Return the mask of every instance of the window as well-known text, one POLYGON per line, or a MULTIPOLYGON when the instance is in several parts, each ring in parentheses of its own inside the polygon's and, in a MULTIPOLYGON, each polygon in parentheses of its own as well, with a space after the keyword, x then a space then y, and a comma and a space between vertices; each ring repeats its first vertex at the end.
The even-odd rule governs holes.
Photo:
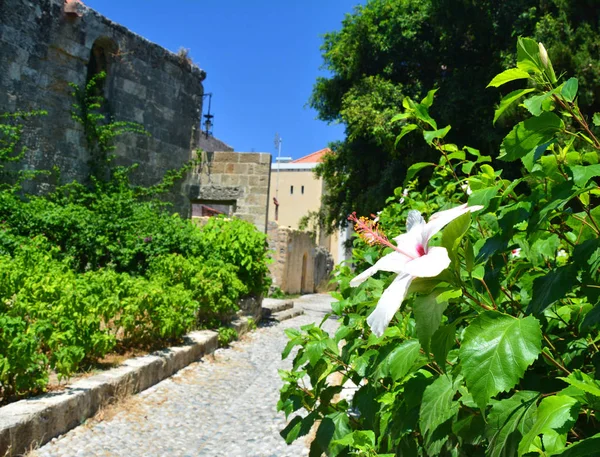
POLYGON ((293 195, 294 188, 293 184, 291 187, 290 185, 290 195, 293 195))
POLYGON ((118 47, 114 41, 106 37, 99 37, 93 44, 90 54, 90 58, 87 67, 87 82, 89 83, 93 78, 95 76, 102 72, 106 74, 106 78, 97 82, 96 91, 95 89, 96 95, 100 95, 108 98, 108 94, 105 93, 105 86, 109 71, 110 63, 110 56, 115 54, 118 50, 118 47))
POLYGON ((304 194, 304 185, 302 185, 301 188, 301 194, 304 194))

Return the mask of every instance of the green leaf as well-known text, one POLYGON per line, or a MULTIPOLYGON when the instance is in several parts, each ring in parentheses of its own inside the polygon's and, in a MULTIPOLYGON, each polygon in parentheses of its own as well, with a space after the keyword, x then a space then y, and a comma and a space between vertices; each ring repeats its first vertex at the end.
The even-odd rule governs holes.
POLYGON ((522 79, 526 79, 530 77, 529 73, 518 68, 513 68, 504 71, 494 77, 487 87, 498 87, 509 82, 516 80, 522 79))
POLYGON ((480 189, 473 191, 468 200, 469 206, 480 205, 487 207, 489 203, 498 193, 501 187, 501 184, 491 187, 480 189))
POLYGON ((578 88, 578 82, 577 78, 571 77, 564 85, 561 91, 561 95, 569 102, 573 102, 577 94, 578 88))
POLYGON ((559 454, 553 454, 555 455, 559 455, 562 457, 598 457, 598 451, 600 448, 600 433, 593 436, 577 442, 567 447, 564 451, 559 454))
POLYGON ((567 265, 553 270, 543 276, 536 278, 533 284, 533 297, 527 308, 527 313, 539 314, 554 302, 562 298, 573 288, 577 281, 577 269, 572 265, 567 265))
POLYGON ((535 116, 539 116, 544 110, 548 110, 548 108, 545 104, 546 101, 549 100, 554 93, 554 91, 549 91, 539 95, 533 96, 525 100, 523 104, 530 113, 535 116))
POLYGON ((427 96, 421 101, 421 105, 422 105, 428 108, 432 106, 434 100, 434 96, 438 89, 433 89, 429 91, 428 90, 427 96))
POLYGON ((421 170, 427 167, 432 166, 438 166, 434 163, 428 162, 419 162, 410 166, 407 171, 406 175, 405 182, 411 179, 421 170))
POLYGON ((600 113, 594 113, 593 118, 593 124, 596 126, 600 126, 600 113))
POLYGON ((418 104, 414 104, 414 113, 415 117, 431 126, 435 130, 437 130, 437 125, 434 119, 430 117, 427 107, 424 105, 418 104))
POLYGON ((585 187, 589 180, 594 177, 600 176, 600 164, 595 164, 586 166, 574 165, 569 167, 573 174, 573 179, 576 185, 581 188, 585 187))
POLYGON ((552 140, 557 132, 564 128, 564 123, 557 115, 551 112, 544 112, 538 116, 530 118, 516 125, 513 129, 504 139, 501 146, 503 154, 497 158, 507 161, 512 161, 521 158, 537 147, 552 140))
POLYGON ((581 326, 582 329, 586 329, 593 326, 597 325, 600 321, 600 303, 598 303, 586 314, 581 326))
POLYGON ((565 431, 569 429, 575 421, 576 417, 577 401, 569 396, 564 395, 560 396, 551 396, 543 399, 538 407, 536 418, 532 427, 528 433, 524 436, 519 445, 518 452, 519 457, 529 452, 535 438, 540 434, 553 432, 559 430, 565 431))
POLYGON ((434 139, 440 138, 444 138, 450 130, 451 126, 449 125, 445 127, 445 128, 432 131, 423 131, 423 135, 425 140, 428 144, 432 144, 434 139))
POLYGON ((454 323, 440 327, 433 335, 431 338, 431 350, 438 365, 445 371, 446 363, 446 359, 449 352, 455 344, 456 336, 456 321, 454 323))
POLYGON ((318 416, 318 412, 313 411, 304 418, 298 415, 293 418, 288 424, 280 433, 280 434, 285 440, 287 444, 290 444, 298 438, 305 435, 309 432, 311 428, 318 416))
POLYGON ((466 213, 449 223, 444 229, 442 235, 442 246, 446 248, 451 258, 454 258, 456 254, 456 250, 462 239, 469 228, 471 223, 471 213, 466 213))
POLYGON ((443 314, 449 303, 444 300, 438 302, 437 297, 441 293, 437 290, 426 296, 420 295, 415 298, 413 306, 413 311, 416 324, 416 329, 420 344, 426 354, 429 354, 430 344, 432 336, 440 326, 443 314))
POLYGON ((541 340, 542 336, 539 321, 531 316, 524 318, 517 318, 494 311, 487 311, 475 318, 465 330, 463 340, 459 354, 467 386, 474 399, 483 411, 490 399, 499 393, 513 388, 524 374, 527 367, 533 363, 541 352, 541 340))
POLYGON ((331 441, 342 439, 345 436, 352 432, 352 430, 349 425, 349 416, 344 412, 338 412, 327 415, 323 418, 315 437, 318 447, 329 456, 336 457, 345 446, 335 445, 330 445, 331 441))
POLYGON ((486 430, 486 434, 489 440, 487 457, 513 457, 517 453, 518 445, 522 438, 529 430, 533 424, 536 411, 536 400, 539 396, 539 392, 525 391, 521 391, 515 393, 512 397, 494 403, 487 418, 488 425, 486 430))
POLYGON ((412 131, 418 129, 418 125, 414 124, 406 124, 402 129, 400 133, 397 137, 395 141, 395 146, 397 146, 400 140, 406 135, 412 131))
POLYGON ((436 428, 445 422, 453 418, 458 412, 460 406, 459 402, 453 400, 462 380, 460 375, 454 382, 451 377, 447 375, 440 375, 433 383, 426 387, 423 396, 420 409, 419 426, 423 434, 429 439, 436 428))
POLYGON ((539 45, 534 39, 519 37, 517 44, 517 67, 524 72, 528 72, 541 73, 543 66, 539 54, 539 45))
POLYGON ((513 91, 508 94, 502 98, 494 114, 493 124, 495 124, 501 115, 514 103, 518 100, 525 95, 534 91, 534 88, 527 88, 513 91))
POLYGON ((390 352, 384 363, 387 363, 387 370, 394 381, 404 378, 409 372, 419 357, 420 353, 420 343, 416 340, 407 340, 390 352))
POLYGON ((600 397, 600 384, 588 375, 584 373, 579 370, 575 370, 567 377, 560 377, 558 378, 573 386, 578 388, 583 391, 595 396, 600 397))

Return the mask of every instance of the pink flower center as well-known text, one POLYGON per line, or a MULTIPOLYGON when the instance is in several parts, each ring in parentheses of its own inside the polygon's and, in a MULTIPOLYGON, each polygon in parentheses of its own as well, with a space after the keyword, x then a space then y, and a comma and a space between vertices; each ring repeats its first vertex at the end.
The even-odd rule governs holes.
POLYGON ((423 246, 424 245, 419 244, 416 246, 416 250, 419 256, 420 257, 425 255, 425 250, 423 246))

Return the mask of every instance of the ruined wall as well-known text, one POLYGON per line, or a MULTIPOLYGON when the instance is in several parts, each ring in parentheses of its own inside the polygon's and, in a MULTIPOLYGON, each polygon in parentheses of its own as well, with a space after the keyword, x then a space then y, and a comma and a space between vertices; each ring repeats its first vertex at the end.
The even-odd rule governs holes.
POLYGON ((191 174, 186 190, 187 195, 193 206, 205 205, 212 208, 221 209, 228 206, 229 211, 222 211, 227 215, 234 216, 252 223, 262 232, 266 232, 270 169, 271 165, 271 155, 266 153, 214 152, 202 152, 201 165, 191 174))
POLYGON ((333 266, 333 260, 330 254, 324 249, 316 245, 309 233, 287 227, 280 226, 275 222, 269 221, 267 231, 269 247, 274 261, 268 266, 273 280, 273 286, 279 287, 282 291, 289 294, 304 293, 312 293, 316 291, 318 286, 323 284, 331 273, 333 266))
MULTIPOLYGON (((136 183, 148 185, 159 182, 166 170, 179 167, 191 158, 191 150, 197 148, 205 73, 185 60, 137 35, 86 7, 80 8, 81 17, 65 15, 62 0, 0 0, 0 112, 36 109, 48 110, 48 116, 35 120, 26 137, 30 150, 22 166, 34 169, 49 169, 55 165, 60 167, 62 181, 83 180, 88 176, 89 159, 82 128, 72 120, 70 112, 73 101, 68 83, 85 84, 89 74, 104 65, 108 75, 103 90, 108 100, 108 112, 117 120, 135 121, 144 125, 151 134, 151 138, 130 136, 121 138, 117 152, 119 165, 141 164, 134 174, 136 183)), ((189 214, 190 206, 185 184, 180 184, 169 197, 183 216, 189 214)))

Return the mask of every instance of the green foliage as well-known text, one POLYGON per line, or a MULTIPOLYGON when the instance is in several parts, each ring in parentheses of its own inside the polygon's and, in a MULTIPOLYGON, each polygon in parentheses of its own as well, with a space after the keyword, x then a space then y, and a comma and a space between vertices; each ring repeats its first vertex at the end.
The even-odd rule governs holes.
POLYGON ((230 343, 238 339, 238 335, 236 330, 232 328, 228 327, 219 327, 218 330, 218 339, 219 347, 226 347, 230 345, 230 343))
MULTIPOLYGON (((383 208, 386 196, 391 195, 414 162, 437 161, 434 152, 414 134, 416 128, 397 115, 397 108, 407 97, 420 102, 439 123, 440 129, 452 123, 452 131, 446 132, 449 142, 471 145, 489 156, 495 155, 508 126, 524 119, 517 107, 517 102, 531 92, 532 87, 521 87, 531 67, 526 60, 515 69, 513 52, 518 35, 535 36, 535 45, 519 50, 519 56, 538 55, 537 41, 545 42, 558 67, 577 78, 579 88, 569 83, 563 94, 568 102, 576 89, 580 110, 588 117, 600 110, 597 88, 600 84, 600 52, 597 45, 599 35, 600 11, 593 2, 585 0, 507 0, 502 1, 442 0, 371 0, 356 8, 342 20, 341 30, 325 34, 322 49, 323 63, 331 76, 317 78, 309 103, 324 121, 344 124, 347 138, 330 146, 335 153, 327 156, 316 172, 326 181, 330 193, 324 198, 327 225, 343 225, 348 214, 355 210, 360 214, 374 213, 383 208), (495 87, 507 87, 509 94, 501 101, 494 120, 496 128, 490 123, 481 123, 481 119, 490 119, 500 98, 497 91, 484 89, 488 84, 495 87), (427 92, 436 87, 437 102, 431 107, 433 95, 427 92), (397 145, 397 139, 406 134, 397 145)), ((519 173, 516 165, 504 164, 505 175, 513 178, 519 173)), ((528 102, 537 105, 543 102, 542 98, 528 102)), ((545 70, 556 79, 551 66, 545 70)), ((434 127, 426 135, 434 135, 434 127)))
POLYGON ((484 209, 453 219, 431 243, 446 249, 451 264, 435 278, 413 278, 408 293, 382 337, 371 332, 367 319, 397 274, 380 272, 356 287, 350 287, 350 280, 390 251, 390 246, 367 244, 369 237, 354 240, 353 262, 355 273, 346 264, 335 271, 339 289, 332 309, 341 324, 333 336, 314 325, 286 331, 290 340, 283 353, 285 359, 296 349, 290 370, 280 372, 284 381, 278 408, 293 417, 282 435, 289 443, 300 436, 315 423, 319 424, 310 455, 346 456, 355 455, 476 456, 500 457, 541 455, 590 456, 597 454, 600 401, 600 213, 598 209, 600 143, 579 107, 579 84, 556 74, 541 45, 527 38, 518 39, 517 68, 493 78, 492 88, 511 80, 530 86, 520 112, 525 118, 502 140, 501 159, 521 166, 521 176, 509 180, 493 165, 492 158, 473 148, 445 142, 444 133, 430 112, 431 100, 427 98, 420 103, 405 99, 403 112, 398 117, 438 153, 439 160, 412 165, 403 187, 397 188, 378 217, 377 233, 394 237, 403 232, 410 209, 427 215, 468 202, 484 209), (335 398, 344 386, 354 392, 349 401, 335 398), (425 177, 429 181, 422 188, 417 181, 425 177))
MULTIPOLYGON (((82 101, 76 108, 75 120, 84 124, 95 162, 89 182, 65 184, 44 196, 23 195, 18 184, 8 181, 0 193, 0 341, 0 404, 45 391, 50 369, 62 379, 92 365, 110 352, 139 347, 150 349, 178 342, 185 333, 195 328, 217 328, 227 323, 238 310, 238 300, 248 295, 260 296, 269 286, 265 236, 249 223, 238 220, 214 219, 201 228, 175 214, 170 214, 167 205, 156 199, 185 174, 194 163, 168 172, 159 184, 149 187, 134 186, 129 180, 133 168, 113 167, 110 155, 116 137, 124 133, 145 133, 137 124, 108 121, 102 113, 102 98, 95 93, 96 77, 81 91, 75 88, 82 101)), ((22 158, 25 151, 20 145, 24 125, 16 123, 27 117, 28 113, 0 117, 0 167, 22 158)), ((221 343, 235 338, 235 331, 229 329, 219 334, 221 343)))

